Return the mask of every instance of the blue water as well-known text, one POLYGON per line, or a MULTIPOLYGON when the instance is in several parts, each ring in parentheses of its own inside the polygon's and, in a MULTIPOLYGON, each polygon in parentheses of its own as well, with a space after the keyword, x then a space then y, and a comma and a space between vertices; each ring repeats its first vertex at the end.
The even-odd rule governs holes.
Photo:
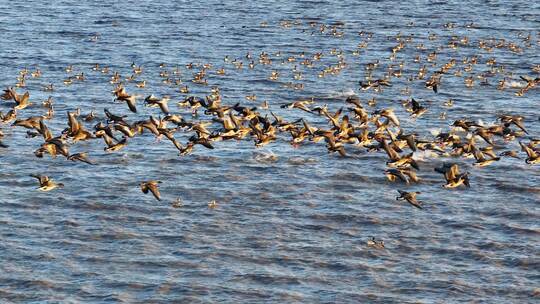
MULTIPOLYGON (((97 166, 50 157, 36 158, 33 152, 43 143, 43 138, 26 138, 26 129, 8 124, 0 125, 7 148, 0 148, 0 298, 2 303, 77 303, 81 302, 168 303, 175 302, 316 303, 535 303, 540 298, 540 167, 525 164, 523 151, 520 159, 506 158, 482 169, 471 166, 475 159, 436 157, 418 153, 421 183, 410 185, 388 182, 383 174, 387 159, 385 152, 368 153, 365 149, 347 145, 348 158, 328 153, 323 143, 304 142, 298 147, 290 146, 290 134, 281 133, 276 141, 257 149, 252 140, 216 142, 214 151, 197 145, 191 155, 181 156, 169 141, 146 134, 129 139, 127 148, 108 154, 101 139, 69 144, 71 153, 87 151, 97 166), (457 161, 471 176, 471 188, 443 189, 444 178, 432 169, 446 161, 457 161), (38 192, 36 180, 28 174, 45 174, 66 186, 49 192, 38 192), (151 179, 161 180, 162 202, 141 193, 138 183, 151 179), (398 190, 421 191, 422 211, 395 199, 398 190), (370 248, 365 242, 372 236, 385 241, 385 249, 370 248), (179 197, 184 205, 178 209, 170 206, 179 197), (213 199, 219 204, 214 209, 207 206, 213 199)), ((376 1, 299 1, 295 2, 179 1, 158 4, 153 1, 117 1, 107 4, 96 1, 55 1, 51 3, 33 0, 17 3, 0 0, 0 86, 15 86, 19 71, 41 69, 42 77, 28 79, 18 93, 29 91, 33 105, 17 112, 19 119, 46 113, 40 102, 53 96, 55 116, 46 122, 55 136, 68 126, 66 111, 97 112, 98 120, 85 124, 88 129, 104 119, 103 108, 125 115, 130 122, 163 115, 158 108, 143 107, 139 98, 138 114, 130 113, 125 103, 114 102, 110 77, 115 70, 125 78, 132 74, 132 62, 144 69, 135 82, 147 80, 145 89, 126 81, 129 94, 171 96, 170 110, 190 120, 210 121, 210 116, 191 117, 190 110, 176 105, 188 95, 205 97, 214 85, 220 88, 224 104, 258 106, 266 100, 271 109, 258 111, 269 115, 271 111, 291 121, 303 117, 318 126, 326 126, 326 119, 299 110, 281 109, 281 104, 313 97, 316 106, 327 104, 331 112, 345 106, 344 98, 356 93, 370 113, 378 109, 393 107, 404 130, 429 139, 438 131, 448 131, 453 120, 465 118, 491 125, 500 113, 522 114, 530 137, 540 137, 539 87, 519 97, 515 89, 497 90, 497 82, 506 77, 508 85, 522 85, 519 75, 540 76, 532 68, 540 63, 540 4, 533 1, 412 2, 376 1), (402 78, 392 78, 392 86, 380 93, 359 91, 358 81, 365 78, 367 64, 378 60, 379 66, 372 76, 380 79, 390 66, 404 62, 402 78), (424 87, 425 80, 406 81, 425 64, 430 74, 452 58, 458 62, 450 74, 444 76, 438 94, 424 87), (414 121, 401 105, 406 87, 429 111, 414 121), (488 78, 488 84, 465 88, 464 78, 490 71, 489 58, 505 70, 488 78), (520 53, 505 48, 479 49, 479 41, 492 38, 519 45, 520 53), (398 33, 412 39, 393 61, 389 60, 398 33), (206 63, 214 65, 207 73, 208 85, 194 84, 191 77, 206 63), (318 76, 323 69, 338 64, 340 52, 346 66, 335 75, 318 76), (470 45, 452 49, 447 47, 452 36, 468 37, 470 45), (454 76, 473 55, 479 58, 471 71, 454 76), (159 73, 165 70, 182 84, 164 84, 159 73), (86 79, 66 86, 62 80, 83 72, 86 79), (258 65, 258 55, 264 51, 272 58, 272 65, 258 65), (299 64, 319 52, 324 55, 310 67, 299 64), (91 70, 96 63, 111 70, 108 74, 91 70), (426 56, 438 49, 436 61, 426 62, 426 56), (281 73, 277 81, 267 80, 272 70, 281 73), (55 91, 43 92, 42 87, 53 82, 55 91), (249 69, 248 51, 257 63, 249 69), (230 62, 235 59, 244 63, 240 70, 230 62), (287 84, 304 84, 303 89, 287 88, 287 84), (455 104, 450 109, 442 104, 451 98, 455 104), (295 65, 303 79, 293 79, 295 65), (343 36, 330 34, 333 24, 343 36), (378 102, 373 107, 366 104, 372 97, 378 102), (189 95, 178 91, 187 84, 189 95), (225 75, 216 75, 218 68, 225 68, 225 75), (255 93, 256 102, 244 98, 255 93), (356 49, 361 42, 367 42, 366 48, 356 49), (421 63, 412 61, 419 54, 421 63)), ((501 150, 520 150, 517 141, 499 143, 501 150)), ((193 134, 179 131, 174 136, 184 143, 193 134)), ((5 114, 14 104, 1 101, 0 110, 5 114)))

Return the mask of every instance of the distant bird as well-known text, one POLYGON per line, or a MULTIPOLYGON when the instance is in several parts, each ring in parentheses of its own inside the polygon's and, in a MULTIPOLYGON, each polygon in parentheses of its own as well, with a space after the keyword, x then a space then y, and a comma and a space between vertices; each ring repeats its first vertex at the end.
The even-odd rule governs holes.
POLYGON ((171 204, 173 208, 179 208, 183 206, 183 203, 180 198, 177 198, 176 200, 171 203, 173 204, 171 204))
POLYGON ((387 118, 388 121, 393 123, 395 126, 399 127, 400 125, 400 123, 398 119, 393 110, 394 109, 383 109, 374 112, 373 115, 378 115, 387 118))
POLYGON ((476 160, 476 162, 474 165, 474 166, 479 167, 483 167, 488 165, 496 161, 500 160, 500 157, 496 157, 486 158, 484 153, 479 149, 474 148, 473 150, 473 154, 476 160))
POLYGON ((103 149, 106 151, 109 152, 117 151, 123 148, 127 145, 127 137, 123 136, 121 140, 115 143, 112 143, 103 149))
POLYGON ((162 98, 159 98, 153 95, 151 95, 145 98, 145 102, 148 106, 159 107, 164 114, 167 115, 170 113, 168 106, 168 101, 171 99, 167 96, 162 98))
POLYGON ((469 181, 468 172, 462 173, 459 172, 459 168, 457 164, 451 164, 445 163, 441 168, 435 168, 435 171, 443 174, 447 182, 446 185, 443 185, 444 188, 455 188, 461 185, 466 185, 464 186, 470 187, 469 181))
POLYGON ((380 240, 376 240, 375 237, 371 237, 367 242, 367 246, 370 247, 378 249, 383 249, 385 248, 384 241, 380 240))
POLYGON ((417 177, 416 172, 411 168, 407 168, 400 167, 396 168, 390 168, 386 170, 385 169, 385 174, 389 181, 394 181, 398 179, 408 184, 411 182, 418 182, 419 178, 417 177))
POLYGON ((417 118, 424 114, 427 110, 428 109, 420 105, 420 103, 413 98, 411 100, 411 108, 407 109, 407 111, 411 112, 411 117, 416 118, 417 118))
POLYGON ((27 90, 22 96, 20 95, 15 94, 13 98, 14 100, 17 104, 14 108, 19 110, 23 109, 27 107, 32 104, 29 101, 29 93, 27 90))
POLYGON ((410 204, 415 207, 421 209, 423 209, 422 204, 422 202, 417 200, 416 198, 417 194, 421 194, 421 192, 408 192, 400 190, 398 190, 400 196, 396 197, 396 200, 405 200, 410 204))
POLYGON ((107 121, 110 122, 118 123, 121 122, 125 122, 124 119, 124 118, 128 116, 121 116, 115 115, 112 113, 106 108, 105 107, 104 111, 108 119, 107 121))
POLYGON ((435 73, 427 80, 425 84, 426 86, 426 88, 430 88, 431 89, 436 93, 438 93, 438 88, 441 82, 442 73, 435 73))
POLYGON ((528 164, 536 164, 540 163, 540 153, 534 149, 530 142, 528 145, 527 145, 521 142, 519 142, 519 143, 521 147, 522 151, 526 152, 527 156, 526 160, 524 161, 528 164))
POLYGON ((143 193, 146 194, 150 191, 157 200, 161 201, 161 198, 159 190, 159 185, 162 181, 153 180, 149 180, 151 181, 144 181, 140 183, 140 187, 143 193))
POLYGON ((62 188, 64 185, 61 183, 57 183, 55 182, 47 176, 41 175, 36 175, 32 174, 29 176, 36 178, 39 182, 39 186, 38 190, 46 192, 58 188, 62 188))
POLYGON ((122 85, 118 85, 114 91, 113 92, 115 95, 117 100, 126 102, 131 112, 136 113, 137 113, 136 104, 136 100, 137 96, 133 95, 129 95, 125 90, 125 89, 122 85))
POLYGON ((307 112, 310 113, 313 111, 308 108, 309 103, 310 104, 311 104, 315 103, 311 100, 304 100, 300 101, 296 101, 288 104, 281 105, 280 107, 283 108, 287 108, 291 109, 296 108, 307 112))

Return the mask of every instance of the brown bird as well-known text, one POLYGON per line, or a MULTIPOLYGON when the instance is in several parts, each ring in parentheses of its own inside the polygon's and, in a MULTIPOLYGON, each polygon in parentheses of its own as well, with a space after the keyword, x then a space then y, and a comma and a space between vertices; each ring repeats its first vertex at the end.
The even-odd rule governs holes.
POLYGON ((431 89, 436 93, 438 92, 438 88, 440 84, 442 75, 440 72, 436 72, 425 82, 426 88, 431 89))
POLYGON ((302 101, 291 102, 293 103, 286 104, 279 106, 282 108, 287 108, 291 109, 296 108, 307 112, 310 113, 313 111, 309 109, 307 105, 312 104, 315 102, 311 100, 300 100, 302 101))
POLYGON ((16 112, 14 109, 10 109, 5 115, 0 111, 0 121, 3 123, 8 123, 16 119, 17 115, 16 116, 16 112))
POLYGON ((121 84, 117 86, 113 92, 116 97, 116 100, 121 101, 125 101, 127 104, 129 108, 133 113, 137 113, 136 104, 136 98, 139 96, 133 95, 129 95, 124 88, 121 84))
POLYGON ((457 164, 451 164, 445 163, 442 167, 433 169, 437 172, 444 174, 447 184, 443 185, 444 188, 455 188, 461 185, 466 185, 464 186, 470 187, 469 181, 468 172, 462 173, 459 172, 459 168, 457 164))
POLYGON ((149 180, 151 181, 144 181, 140 183, 140 187, 143 193, 146 194, 150 191, 154 196, 157 200, 161 201, 161 198, 159 190, 159 185, 162 181, 153 180, 149 180))
POLYGON ((388 180, 393 182, 397 180, 395 179, 400 179, 402 182, 409 183, 409 181, 403 172, 397 168, 391 168, 384 171, 384 172, 388 180))
POLYGON ((44 118, 41 116, 32 116, 26 119, 21 119, 15 120, 15 122, 11 125, 14 126, 21 126, 28 129, 34 129, 39 130, 40 122, 44 118))
POLYGON ((22 96, 15 93, 13 99, 17 104, 14 108, 14 109, 18 109, 20 110, 25 108, 31 104, 28 100, 29 100, 29 93, 27 90, 22 96))
POLYGON ((381 116, 387 118, 388 121, 393 123, 395 126, 399 127, 400 125, 400 123, 398 119, 393 110, 394 109, 384 109, 380 110, 373 112, 373 115, 376 115, 381 116))
POLYGON ((159 107, 164 114, 168 115, 170 112, 168 108, 168 101, 171 99, 167 96, 166 96, 162 98, 155 97, 153 94, 145 98, 145 103, 149 106, 155 107, 159 107))
POLYGON ((519 143, 521 147, 522 151, 526 152, 527 156, 526 160, 524 161, 528 164, 536 164, 540 163, 540 153, 537 152, 530 143, 527 145, 521 142, 519 142, 519 143))
POLYGON ((105 107, 104 111, 108 119, 107 118, 107 122, 114 122, 116 123, 121 122, 125 122, 124 119, 124 118, 128 116, 121 116, 115 115, 112 113, 106 108, 105 107))
POLYGON ((379 241, 374 238, 376 237, 371 237, 367 242, 367 246, 370 247, 378 249, 383 249, 385 248, 384 243, 384 241, 380 240, 379 241))
POLYGON ((213 200, 209 202, 208 205, 209 208, 213 209, 217 208, 218 204, 216 200, 213 200))
POLYGON ((478 149, 474 148, 473 150, 473 154, 476 160, 476 162, 474 165, 474 166, 479 167, 483 167, 488 165, 496 161, 500 160, 500 157, 495 157, 491 156, 491 158, 486 158, 484 155, 488 153, 485 153, 478 149))
POLYGON ((421 194, 421 192, 408 192, 400 190, 398 190, 400 196, 396 197, 396 200, 405 200, 412 205, 417 208, 422 209, 422 202, 417 200, 416 197, 417 194, 421 194))
MULTIPOLYGON (((104 148, 104 151, 110 152, 117 151, 123 148, 127 145, 127 137, 123 136, 121 140, 116 143, 104 148)), ((105 140, 105 137, 104 138, 105 140)))
POLYGON ((389 181, 394 181, 398 178, 402 181, 408 184, 411 182, 417 182, 420 180, 417 176, 415 171, 411 168, 397 167, 399 168, 390 168, 386 170, 385 169, 385 174, 389 181))
POLYGON ((126 102, 131 112, 136 113, 137 113, 136 104, 136 100, 137 96, 133 95, 117 100, 121 100, 126 102))
POLYGON ((38 179, 40 185, 38 189, 38 190, 46 192, 58 188, 62 188, 64 185, 61 183, 57 183, 51 180, 48 176, 38 175, 31 174, 30 176, 35 178, 38 179))
POLYGON ((28 100, 29 100, 29 93, 28 91, 26 92, 22 95, 17 94, 15 90, 12 88, 8 88, 4 90, 4 92, 0 97, 2 99, 7 100, 12 99, 14 100, 16 104, 14 108, 20 110, 25 108, 31 104, 28 100))
POLYGON ((407 111, 411 112, 411 117, 416 118, 417 118, 424 114, 427 110, 428 109, 420 105, 420 103, 413 98, 411 100, 411 108, 407 109, 407 111))

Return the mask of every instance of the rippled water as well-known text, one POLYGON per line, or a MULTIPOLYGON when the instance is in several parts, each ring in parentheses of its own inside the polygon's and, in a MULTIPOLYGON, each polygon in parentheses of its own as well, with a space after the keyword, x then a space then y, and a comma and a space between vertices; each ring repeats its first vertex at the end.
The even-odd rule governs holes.
MULTIPOLYGON (((444 303, 453 302, 522 303, 539 301, 540 293, 540 178, 539 167, 529 166, 522 160, 507 158, 485 168, 472 168, 472 160, 454 159, 471 173, 471 189, 443 190, 444 179, 432 169, 448 159, 426 157, 420 161, 422 183, 410 186, 388 183, 383 175, 387 155, 347 147, 352 157, 343 158, 326 152, 324 144, 307 143, 292 148, 286 135, 262 148, 255 148, 252 140, 219 142, 213 151, 198 146, 190 156, 180 156, 171 144, 148 135, 136 137, 121 152, 105 153, 101 139, 70 145, 71 152, 88 151, 97 167, 68 161, 62 157, 37 159, 33 153, 43 139, 25 139, 26 130, 3 125, 5 149, 0 149, 0 297, 3 302, 183 302, 366 303, 444 303), (65 188, 45 193, 37 191, 32 173, 46 174, 65 184, 65 188), (395 200, 396 188, 422 192, 423 211, 395 200), (161 179, 162 203, 140 192, 139 181, 161 179), (366 241, 372 236, 385 241, 385 250, 367 248, 366 241), (185 203, 181 208, 170 207, 177 197, 185 203), (216 199, 218 207, 210 210, 206 203, 216 199)), ((141 90, 129 83, 127 91, 142 95, 170 95, 174 102, 187 96, 160 81, 160 62, 170 70, 178 64, 191 95, 204 96, 214 84, 220 86, 225 104, 258 104, 267 99, 271 110, 289 120, 307 116, 316 125, 325 120, 298 110, 280 109, 280 104, 313 96, 317 105, 327 104, 333 112, 344 105, 345 97, 357 93, 364 102, 375 96, 378 104, 368 110, 394 107, 404 129, 428 137, 436 129, 447 130, 452 121, 462 117, 492 123, 500 113, 522 114, 531 136, 540 136, 539 90, 535 88, 522 97, 496 88, 500 75, 488 79, 489 85, 466 89, 462 77, 445 76, 438 95, 425 88, 422 81, 410 85, 412 96, 429 104, 429 111, 415 122, 400 105, 407 76, 393 80, 393 86, 379 94, 360 92, 357 83, 365 76, 365 65, 378 59, 386 67, 397 34, 414 35, 414 41, 400 53, 394 63, 405 60, 405 74, 415 74, 421 64, 411 62, 417 53, 424 58, 439 45, 446 45, 452 35, 469 36, 470 47, 440 50, 436 63, 478 55, 480 60, 470 75, 489 70, 485 60, 494 56, 517 83, 520 75, 538 76, 530 68, 539 63, 540 4, 530 1, 423 2, 397 3, 393 1, 299 1, 292 3, 222 1, 176 1, 158 5, 153 1, 120 1, 116 4, 103 4, 99 1, 29 1, 20 3, 0 2, 0 86, 14 86, 19 70, 41 68, 42 77, 26 80, 34 105, 18 113, 23 117, 44 113, 38 103, 52 95, 57 116, 47 124, 56 135, 67 126, 66 112, 81 108, 84 114, 93 109, 103 118, 103 107, 128 115, 129 121, 160 115, 159 109, 139 107, 138 115, 129 113, 124 103, 114 103, 108 75, 90 70, 95 62, 129 77, 132 62, 143 66, 147 87, 141 90), (209 73, 209 86, 191 84, 191 71, 183 67, 189 63, 213 63, 215 68, 226 67, 226 76, 209 73), (479 39, 504 38, 524 47, 520 55, 501 48, 488 53, 476 47, 479 39), (338 62, 331 49, 342 49, 347 66, 339 75, 317 76, 324 67, 338 62), (324 58, 310 68, 281 60, 302 53, 309 56, 322 51, 324 58), (262 50, 272 55, 273 65, 248 68, 247 52, 257 56, 262 50), (309 26, 309 22, 330 25, 342 24, 343 37, 337 38, 309 26), (66 66, 73 64, 75 73, 85 72, 86 81, 63 86, 66 66), (363 39, 358 31, 373 32, 368 47, 356 55, 352 53, 363 39), (241 71, 224 62, 225 55, 246 62, 241 71), (291 70, 294 65, 304 72, 304 80, 293 80, 291 70), (279 82, 267 81, 271 69, 282 72, 279 82), (283 87, 286 82, 305 83, 303 91, 283 87), (42 92, 42 86, 54 82, 55 92, 42 92), (442 104, 452 97, 456 104, 448 110, 442 104), (413 46, 423 42, 428 50, 419 53, 413 46), (258 97, 255 103, 244 98, 252 93, 258 97), (451 30, 442 26, 450 21, 457 25, 451 30), (529 48, 522 40, 531 33, 529 48), (442 111, 447 111, 447 120, 438 119, 442 111), (437 34, 438 40, 428 40, 429 34, 437 34)), ((189 111, 170 104, 172 111, 189 117, 189 111)), ((13 105, 0 103, 4 114, 13 105)), ((508 148, 520 149, 514 142, 508 148)))

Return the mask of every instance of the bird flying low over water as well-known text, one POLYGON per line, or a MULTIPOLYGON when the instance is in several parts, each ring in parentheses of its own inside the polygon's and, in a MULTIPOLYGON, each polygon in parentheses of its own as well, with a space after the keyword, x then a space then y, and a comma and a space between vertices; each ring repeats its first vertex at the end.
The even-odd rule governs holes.
MULTIPOLYGON (((40 69, 19 71, 17 82, 1 91, 0 127, 5 131, 0 137, 0 156, 32 147, 28 152, 45 161, 73 161, 79 170, 94 164, 87 152, 71 153, 70 149, 86 151, 100 144, 99 150, 121 154, 126 150, 149 160, 162 157, 172 151, 174 157, 197 153, 236 153, 243 149, 243 141, 250 141, 257 148, 273 146, 276 150, 288 145, 312 156, 317 153, 305 147, 312 145, 322 148, 321 161, 325 160, 324 151, 341 156, 348 167, 381 161, 386 180, 410 185, 424 179, 420 166, 433 167, 433 158, 453 158, 458 163, 448 163, 434 169, 445 177, 444 188, 470 187, 470 172, 460 172, 460 167, 475 170, 488 165, 504 171, 508 163, 520 159, 531 165, 540 163, 540 140, 530 137, 537 130, 538 114, 530 104, 540 84, 540 65, 535 63, 532 72, 501 63, 515 60, 499 60, 494 48, 505 49, 516 54, 529 54, 524 48, 536 51, 530 38, 522 43, 493 39, 471 41, 457 32, 443 39, 432 33, 386 35, 373 40, 374 33, 361 32, 359 43, 352 56, 378 49, 375 61, 352 60, 348 49, 340 49, 340 41, 328 52, 319 49, 293 54, 286 50, 277 50, 271 54, 262 51, 258 57, 251 51, 243 58, 224 57, 224 66, 210 62, 186 63, 187 79, 178 65, 174 70, 164 63, 155 68, 132 64, 127 75, 121 75, 122 68, 116 63, 107 68, 106 63, 94 64, 87 73, 70 64, 64 71, 69 74, 59 79, 71 88, 51 83, 40 69), (515 108, 508 97, 495 94, 507 94, 511 90, 516 96, 533 93, 515 108), (396 41, 397 45, 391 46, 389 57, 384 56, 385 47, 367 45, 381 41, 396 41), (29 95, 46 97, 51 94, 45 101, 32 105, 29 95), (349 73, 334 80, 327 78, 348 69, 349 73), (104 85, 105 98, 99 98, 97 85, 104 85), (25 91, 27 87, 41 89, 41 94, 25 91), (506 111, 531 110, 520 114, 506 111), (488 114, 492 109, 498 112, 494 117, 488 114), (151 144, 153 153, 145 153, 151 144), (227 144, 234 146, 230 148, 220 149, 227 144), (459 47, 468 49, 460 54, 459 47), (152 70, 160 73, 151 77, 152 70), (153 147, 164 142, 164 147, 153 147)), ((150 192, 160 201, 159 180, 136 182, 144 194, 150 192)), ((33 175, 40 182, 40 191, 49 191, 62 186, 45 176, 33 175)), ((398 200, 405 200, 416 208, 423 208, 416 198, 418 192, 399 191, 398 200)), ((343 38, 344 32, 321 24, 320 32, 343 38)), ((96 152, 95 157, 116 158, 112 154, 96 152)), ((313 29, 306 31, 314 35, 319 22, 313 22, 313 29)), ((449 35, 452 27, 444 27, 443 32, 449 35)), ((297 25, 295 21, 282 23, 292 27, 297 25)), ((378 246, 372 238, 367 244, 378 246)), ((214 202, 208 205, 213 209, 218 204, 214 202)))
POLYGON ((123 136, 121 140, 114 143, 111 142, 111 144, 104 148, 104 151, 111 152, 117 151, 123 148, 127 145, 127 137, 123 136))
POLYGON ((1 99, 6 100, 12 99, 16 104, 13 108, 17 110, 21 110, 24 109, 30 105, 29 98, 30 96, 28 91, 21 95, 17 93, 16 92, 12 87, 5 89, 3 94, 1 95, 0 96, 1 99))
POLYGON ((524 161, 528 164, 536 164, 540 163, 540 152, 537 150, 535 148, 532 144, 533 143, 525 144, 519 141, 522 151, 526 152, 527 156, 526 160, 524 161))
POLYGON ((413 98, 412 98, 410 103, 411 105, 411 107, 406 110, 411 113, 411 117, 416 118, 417 118, 424 114, 427 110, 428 109, 420 105, 420 103, 413 98))
POLYGON ((57 183, 55 182, 47 176, 41 175, 37 175, 31 174, 30 176, 35 178, 39 180, 39 185, 38 190, 46 192, 58 188, 62 188, 64 185, 61 183, 57 183))
POLYGON ((128 94, 125 89, 122 85, 118 85, 113 92, 116 97, 116 100, 121 101, 125 101, 127 104, 131 112, 136 113, 137 113, 136 104, 136 98, 139 96, 128 94))
POLYGON ((159 185, 162 181, 153 180, 149 180, 151 181, 145 181, 141 182, 139 186, 140 186, 141 190, 144 194, 146 194, 150 191, 156 199, 160 201, 161 199, 160 193, 159 190, 159 185))
POLYGON ((408 167, 398 167, 396 168, 390 168, 386 170, 385 169, 385 174, 388 179, 388 180, 393 182, 397 180, 398 179, 407 184, 411 183, 412 182, 416 182, 420 181, 416 173, 412 168, 408 167))
POLYGON ((170 113, 168 106, 168 101, 171 99, 167 96, 163 97, 164 98, 159 98, 153 95, 147 96, 144 101, 146 105, 153 107, 159 107, 164 114, 167 115, 170 113))
POLYGON ((459 168, 457 164, 449 164, 445 163, 442 167, 436 168, 434 169, 435 171, 443 174, 447 182, 443 187, 446 188, 455 188, 461 185, 465 185, 466 187, 470 187, 469 180, 468 172, 462 173, 459 172, 459 168))
POLYGON ((479 167, 483 167, 500 160, 500 157, 492 156, 489 159, 484 156, 488 153, 484 153, 482 150, 474 148, 473 150, 473 154, 476 160, 476 162, 473 166, 479 167))
POLYGON ((400 190, 398 190, 400 196, 396 197, 396 200, 405 200, 410 204, 415 207, 421 209, 423 209, 422 204, 422 202, 417 200, 416 198, 417 194, 421 194, 421 192, 408 192, 400 190))

